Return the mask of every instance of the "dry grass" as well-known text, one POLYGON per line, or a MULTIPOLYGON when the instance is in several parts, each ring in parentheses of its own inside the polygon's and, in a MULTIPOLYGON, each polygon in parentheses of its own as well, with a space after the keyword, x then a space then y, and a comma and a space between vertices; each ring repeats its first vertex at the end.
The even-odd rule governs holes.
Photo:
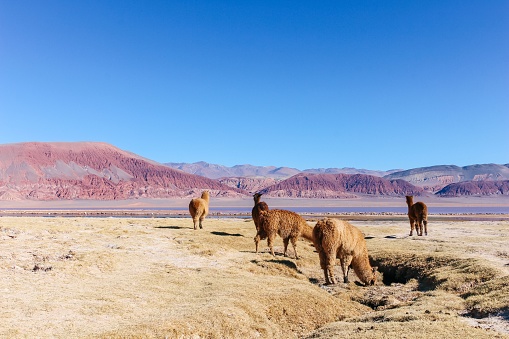
POLYGON ((254 253, 255 228, 252 220, 209 218, 206 229, 194 231, 191 218, 82 218, 2 217, 0 221, 0 289, 2 296, 0 311, 0 337, 87 338, 299 338, 329 338, 333 337, 364 338, 472 338, 508 337, 509 222, 434 222, 430 217, 429 237, 408 237, 407 221, 357 221, 351 222, 364 232, 372 261, 379 265, 385 282, 372 287, 359 287, 353 274, 349 285, 323 286, 323 275, 316 252, 310 243, 303 241, 299 244, 301 260, 282 257, 282 239, 276 238, 276 258, 272 257, 263 243, 259 255, 254 253), (487 318, 474 320, 466 315, 487 318))

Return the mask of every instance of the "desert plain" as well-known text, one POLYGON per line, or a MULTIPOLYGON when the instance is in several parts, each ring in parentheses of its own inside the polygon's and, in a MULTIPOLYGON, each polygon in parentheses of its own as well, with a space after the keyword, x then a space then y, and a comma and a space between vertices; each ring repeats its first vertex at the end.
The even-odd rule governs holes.
MULTIPOLYGON (((304 240, 298 242, 300 259, 296 260, 290 247, 290 256, 284 258, 281 238, 276 239, 276 257, 271 256, 263 240, 260 253, 255 253, 253 238, 256 232, 252 218, 232 216, 208 216, 203 229, 194 231, 190 216, 147 215, 143 216, 76 216, 52 215, 18 216, 8 211, 0 220, 0 337, 13 338, 376 338, 509 338, 509 221, 506 215, 482 216, 446 216, 429 214, 429 236, 409 236, 409 223, 402 215, 339 215, 333 216, 349 220, 364 233, 372 265, 378 266, 378 280, 375 286, 362 286, 352 271, 349 284, 325 285, 317 254, 312 244, 304 240)), ((311 226, 322 216, 307 214, 306 219, 311 226)), ((336 275, 340 277, 341 271, 338 265, 336 275)))

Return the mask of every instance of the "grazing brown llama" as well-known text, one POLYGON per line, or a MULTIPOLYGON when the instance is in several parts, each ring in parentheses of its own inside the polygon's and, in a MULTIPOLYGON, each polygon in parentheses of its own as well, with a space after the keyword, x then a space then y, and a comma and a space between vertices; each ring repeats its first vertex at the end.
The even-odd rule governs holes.
POLYGON ((346 221, 332 218, 325 218, 318 221, 313 230, 314 245, 319 255, 321 267, 324 273, 326 284, 337 284, 334 274, 334 268, 336 261, 336 257, 340 259, 341 266, 343 273, 343 279, 344 283, 348 283, 348 279, 349 269, 352 268, 360 280, 366 285, 374 285, 376 281, 376 267, 371 267, 369 262, 368 253, 364 237, 360 230, 346 221))
POLYGON ((259 228, 254 239, 256 247, 256 251, 258 254, 258 245, 260 240, 267 238, 268 245, 271 253, 274 257, 273 243, 277 234, 283 239, 284 245, 284 256, 287 256, 288 243, 291 241, 295 254, 295 258, 298 259, 298 255, 296 249, 298 237, 302 237, 310 241, 313 239, 312 228, 303 217, 296 213, 291 211, 278 209, 272 209, 274 210, 260 211, 259 222, 259 228))
POLYGON ((199 228, 203 229, 202 222, 208 214, 209 210, 209 204, 210 196, 208 191, 203 191, 201 197, 202 198, 195 198, 190 201, 189 206, 189 211, 193 221, 195 231, 197 228, 197 224, 199 221, 199 228))
POLYGON ((427 236, 427 217, 428 213, 426 204, 422 202, 413 203, 413 196, 406 196, 406 202, 408 206, 408 215, 410 222, 410 227, 411 227, 409 236, 413 236, 414 227, 418 236, 423 236, 423 224, 424 226, 424 232, 427 236))
POLYGON ((261 193, 256 193, 253 195, 254 201, 254 206, 252 209, 252 216, 257 232, 259 229, 259 225, 260 211, 266 211, 270 210, 266 202, 260 201, 260 199, 262 195, 261 193))

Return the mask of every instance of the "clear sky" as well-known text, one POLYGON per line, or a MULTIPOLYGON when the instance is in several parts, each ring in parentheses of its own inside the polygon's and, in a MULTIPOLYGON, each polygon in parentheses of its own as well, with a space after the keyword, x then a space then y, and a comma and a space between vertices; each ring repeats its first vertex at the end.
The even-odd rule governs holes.
POLYGON ((206 162, 230 166, 241 164, 285 166, 299 168, 353 167, 377 170, 402 169, 445 164, 466 165, 481 163, 509 164, 509 0, 497 0, 303 1, 295 0, 217 1, 213 0, 171 1, 86 0, 82 1, 0 0, 0 144, 33 141, 102 141, 159 162, 206 162))

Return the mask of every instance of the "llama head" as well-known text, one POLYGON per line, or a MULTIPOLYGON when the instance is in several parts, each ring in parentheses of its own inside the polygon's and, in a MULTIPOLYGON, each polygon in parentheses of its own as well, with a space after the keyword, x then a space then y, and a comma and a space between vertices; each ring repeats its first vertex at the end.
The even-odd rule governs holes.
POLYGON ((368 283, 367 285, 375 285, 377 280, 377 271, 378 267, 372 267, 372 278, 368 283))
POLYGON ((206 190, 202 192, 201 198, 204 199, 208 199, 209 197, 209 192, 210 191, 206 190))
POLYGON ((408 196, 407 194, 406 199, 406 201, 409 206, 411 206, 413 203, 413 196, 408 196))
POLYGON ((256 205, 259 201, 260 203, 260 199, 262 195, 262 193, 258 193, 258 192, 254 194, 253 197, 253 198, 256 205))

